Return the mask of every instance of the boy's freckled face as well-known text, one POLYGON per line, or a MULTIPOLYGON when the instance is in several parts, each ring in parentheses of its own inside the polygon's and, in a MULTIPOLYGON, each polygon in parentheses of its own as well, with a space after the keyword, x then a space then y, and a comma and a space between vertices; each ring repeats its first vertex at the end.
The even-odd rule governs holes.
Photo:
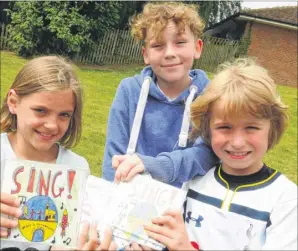
POLYGON ((262 159, 268 148, 268 144, 270 128, 270 121, 267 119, 258 119, 250 115, 224 117, 223 101, 219 100, 212 105, 212 113, 210 121, 211 141, 212 148, 215 153, 222 161, 224 171, 233 175, 248 175, 257 172, 263 165, 262 159))
POLYGON ((20 98, 15 107, 17 119, 17 134, 18 142, 22 143, 24 147, 34 149, 38 151, 47 151, 54 147, 55 143, 61 139, 68 129, 72 114, 73 114, 75 105, 74 96, 72 90, 61 91, 39 92, 20 98))
POLYGON ((181 34, 178 33, 179 29, 173 21, 170 21, 165 28, 161 37, 161 41, 157 41, 153 36, 151 28, 148 31, 145 47, 143 49, 144 60, 146 64, 150 64, 154 72, 157 76, 159 83, 173 84, 181 82, 183 83, 189 80, 189 72, 192 67, 194 59, 200 57, 202 46, 202 42, 199 38, 197 41, 190 29, 186 24, 185 31, 181 34))

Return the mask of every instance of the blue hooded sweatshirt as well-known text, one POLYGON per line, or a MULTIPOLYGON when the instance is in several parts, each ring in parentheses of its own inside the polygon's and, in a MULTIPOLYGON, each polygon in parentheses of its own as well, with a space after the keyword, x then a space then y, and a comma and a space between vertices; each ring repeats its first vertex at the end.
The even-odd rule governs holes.
MULTIPOLYGON (((140 74, 122 80, 118 88, 109 113, 106 142, 104 155, 103 168, 103 177, 108 180, 113 181, 115 172, 111 165, 113 155, 122 155, 126 154, 136 111, 141 90, 145 77, 150 76, 152 80, 149 88, 149 92, 141 124, 136 147, 136 152, 142 161, 145 167, 145 171, 151 174, 153 178, 173 185, 179 187, 186 181, 190 180, 197 175, 203 175, 217 163, 217 158, 211 149, 200 138, 193 142, 188 141, 186 147, 178 147, 179 136, 182 124, 186 100, 190 93, 190 88, 185 89, 178 97, 173 100, 169 100, 156 84, 156 77, 150 66, 144 68, 140 74)), ((192 80, 191 85, 195 85, 197 90, 195 97, 199 95, 209 82, 207 75, 201 70, 192 70, 189 75, 192 80)))

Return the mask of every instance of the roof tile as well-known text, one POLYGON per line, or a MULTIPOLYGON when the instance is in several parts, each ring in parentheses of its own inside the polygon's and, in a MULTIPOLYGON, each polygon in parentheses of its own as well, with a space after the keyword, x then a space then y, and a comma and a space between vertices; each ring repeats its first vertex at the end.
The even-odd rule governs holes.
POLYGON ((268 19, 274 21, 297 25, 298 23, 298 7, 296 6, 286 6, 284 7, 275 7, 271 8, 255 9, 245 9, 241 11, 241 14, 246 14, 250 16, 268 19))

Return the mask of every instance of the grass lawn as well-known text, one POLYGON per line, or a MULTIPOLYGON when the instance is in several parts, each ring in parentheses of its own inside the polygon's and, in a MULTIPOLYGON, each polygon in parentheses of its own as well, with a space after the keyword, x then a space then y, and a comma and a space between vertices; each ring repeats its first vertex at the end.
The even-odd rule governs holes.
MULTIPOLYGON (((116 89, 121 79, 136 74, 141 70, 141 66, 125 67, 121 66, 117 67, 102 67, 99 69, 85 66, 76 68, 84 89, 83 131, 82 138, 80 144, 73 150, 87 159, 94 175, 101 176, 101 169, 105 139, 106 129, 106 124, 110 105, 111 105, 116 89)), ((280 143, 272 150, 268 152, 265 158, 265 163, 270 166, 279 170, 285 174, 293 181, 297 184, 297 89, 292 87, 278 86, 278 89, 285 103, 289 106, 290 124, 280 143)), ((27 60, 17 57, 14 53, 1 51, 1 102, 16 75, 27 60)))

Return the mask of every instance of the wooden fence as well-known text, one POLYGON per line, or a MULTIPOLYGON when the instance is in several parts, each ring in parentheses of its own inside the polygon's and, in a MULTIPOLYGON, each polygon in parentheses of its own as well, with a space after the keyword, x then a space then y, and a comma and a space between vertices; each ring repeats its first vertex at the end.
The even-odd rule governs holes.
MULTIPOLYGON (((141 44, 136 42, 130 35, 129 31, 117 30, 105 34, 101 41, 96 46, 90 46, 89 50, 85 52, 77 54, 73 59, 77 62, 89 64, 105 65, 106 64, 134 64, 143 63, 143 59, 141 51, 141 44)), ((218 65, 226 61, 233 61, 237 56, 240 42, 236 41, 232 41, 225 39, 203 36, 203 52, 200 59, 194 61, 194 67, 203 69, 212 72, 216 69, 218 65)))
POLYGON ((142 63, 143 59, 141 51, 141 44, 136 43, 136 42, 127 30, 116 30, 105 34, 104 36, 96 45, 90 46, 89 50, 78 54, 74 57, 74 61, 83 63, 92 64, 102 65, 107 64, 132 64, 142 63))
POLYGON ((204 36, 203 39, 203 49, 201 57, 197 60, 195 60, 194 64, 194 68, 199 68, 205 70, 203 71, 213 72, 215 71, 218 65, 226 61, 232 61, 238 57, 239 53, 240 46, 240 42, 238 41, 233 41, 221 38, 219 38, 208 36, 204 36))
MULTIPOLYGON (((104 36, 97 44, 89 45, 89 49, 77 54, 73 58, 73 60, 80 63, 97 65, 118 64, 143 64, 143 59, 141 49, 142 48, 141 43, 137 43, 131 36, 129 31, 125 30, 115 30, 105 34, 104 36)), ((218 65, 226 61, 231 61, 235 59, 239 53, 240 41, 232 41, 224 39, 205 36, 203 38, 203 52, 200 59, 194 61, 194 68, 204 69, 206 71, 212 72, 216 69, 218 65)), ((9 36, 7 28, 4 24, 0 24, 1 32, 1 37, 0 50, 9 50, 9 36)))
POLYGON ((8 30, 7 28, 7 24, 6 26, 3 22, 0 26, 0 35, 1 33, 0 42, 0 49, 3 50, 8 50, 10 49, 8 44, 9 38, 8 30))

